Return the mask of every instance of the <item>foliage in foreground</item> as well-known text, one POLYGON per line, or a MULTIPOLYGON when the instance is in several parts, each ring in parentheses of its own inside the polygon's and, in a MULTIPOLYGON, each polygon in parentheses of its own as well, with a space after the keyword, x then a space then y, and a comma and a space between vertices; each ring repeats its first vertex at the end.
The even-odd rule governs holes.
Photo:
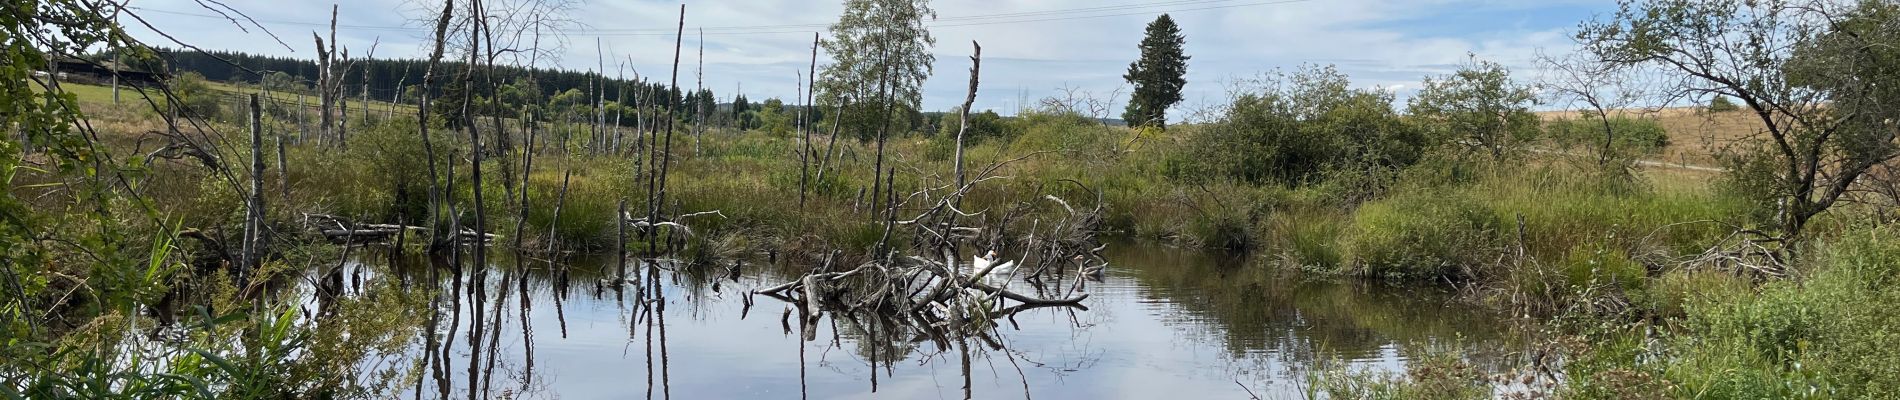
POLYGON ((1857 227, 1824 245, 1809 265, 1815 266, 1805 279, 1774 281, 1758 287, 1719 283, 1730 277, 1684 276, 1702 282, 1681 287, 1690 296, 1679 326, 1657 326, 1663 332, 1647 337, 1638 330, 1588 329, 1588 351, 1577 352, 1577 360, 1571 363, 1569 388, 1582 398, 1612 398, 1629 386, 1666 392, 1670 397, 1726 399, 1751 398, 1832 398, 1875 399, 1900 397, 1900 336, 1889 329, 1900 321, 1900 245, 1894 227, 1857 227), (1647 379, 1630 380, 1629 375, 1647 379))

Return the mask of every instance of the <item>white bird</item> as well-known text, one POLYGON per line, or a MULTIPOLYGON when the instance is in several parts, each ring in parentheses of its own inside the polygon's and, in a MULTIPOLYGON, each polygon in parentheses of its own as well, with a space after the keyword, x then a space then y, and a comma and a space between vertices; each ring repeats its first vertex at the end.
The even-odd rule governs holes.
MULTIPOLYGON (((986 268, 989 268, 998 256, 994 250, 990 250, 985 256, 974 256, 971 263, 973 271, 982 271, 986 268)), ((1016 261, 1007 261, 995 266, 990 273, 991 275, 1000 274, 1006 274, 1012 272, 1016 267, 1016 261)))
POLYGON ((1083 256, 1077 255, 1073 259, 1078 262, 1078 270, 1082 276, 1095 280, 1099 280, 1105 277, 1105 272, 1108 266, 1106 263, 1094 266, 1088 266, 1083 256))

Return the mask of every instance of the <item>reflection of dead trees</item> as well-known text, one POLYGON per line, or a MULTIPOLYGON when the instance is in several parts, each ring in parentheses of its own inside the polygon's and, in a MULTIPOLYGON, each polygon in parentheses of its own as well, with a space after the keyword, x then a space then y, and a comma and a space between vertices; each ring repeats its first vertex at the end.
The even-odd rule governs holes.
POLYGON ((824 311, 845 315, 866 314, 891 319, 940 339, 969 335, 994 325, 994 321, 1031 309, 1055 306, 1084 308, 1080 303, 1089 297, 1078 288, 1051 287, 1042 276, 1063 274, 1083 268, 1086 260, 1098 260, 1103 247, 1097 238, 1102 208, 1077 209, 1053 193, 1013 207, 1008 214, 985 226, 963 226, 964 217, 981 217, 983 212, 967 212, 958 207, 961 197, 975 185, 1000 178, 991 174, 1004 162, 985 169, 982 177, 955 188, 946 186, 933 189, 948 193, 934 197, 928 188, 906 198, 935 199, 916 217, 893 224, 913 229, 909 256, 888 255, 844 271, 834 270, 829 257, 823 266, 796 279, 755 291, 796 305, 801 312, 804 336, 809 341, 816 332, 813 324, 824 311), (1000 261, 976 270, 960 260, 959 249, 985 241, 999 247, 1006 242, 1022 247, 1023 263, 1007 272, 997 271, 1000 261), (1030 224, 1020 237, 1004 240, 1012 231, 1010 224, 1030 224), (1052 221, 1029 217, 1033 211, 1054 209, 1052 221), (1033 292, 1020 291, 1011 285, 1024 281, 1033 292), (1003 308, 1005 300, 1018 304, 1003 308))
MULTIPOLYGON (((331 242, 342 244, 377 244, 398 245, 405 244, 409 231, 428 232, 431 228, 396 224, 358 223, 346 218, 323 214, 304 213, 304 225, 316 230, 331 242)), ((463 243, 474 243, 478 240, 485 242, 492 242, 500 237, 499 235, 479 233, 469 229, 460 229, 456 237, 457 241, 463 243)))
MULTIPOLYGON (((682 222, 701 217, 717 217, 721 219, 727 218, 720 210, 716 210, 681 214, 670 217, 662 214, 658 214, 647 217, 636 218, 629 212, 623 209, 620 213, 621 245, 624 260, 626 228, 631 228, 651 239, 660 237, 660 233, 665 232, 669 233, 662 244, 668 248, 667 254, 673 253, 680 241, 691 238, 695 235, 693 228, 682 222)), ((653 251, 658 247, 648 249, 653 251)))
MULTIPOLYGON (((856 310, 886 313, 926 313, 933 310, 946 311, 959 306, 959 299, 981 301, 973 304, 988 304, 999 298, 1011 300, 1030 306, 1078 305, 1089 296, 1085 293, 1063 298, 1043 298, 1022 294, 1003 287, 981 282, 991 269, 973 272, 954 271, 958 266, 920 257, 908 257, 889 264, 867 263, 848 271, 806 274, 798 279, 755 291, 806 307, 808 311, 829 310, 856 310)), ((945 320, 925 318, 926 322, 937 323, 945 320)))

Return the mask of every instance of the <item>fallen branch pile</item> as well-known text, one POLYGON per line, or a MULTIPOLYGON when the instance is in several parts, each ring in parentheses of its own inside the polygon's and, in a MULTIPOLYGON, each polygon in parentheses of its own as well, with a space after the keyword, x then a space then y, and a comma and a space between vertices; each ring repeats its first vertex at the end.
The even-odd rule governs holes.
MULTIPOLYGON (((797 308, 808 337, 820 316, 828 312, 840 315, 873 315, 937 338, 980 334, 991 322, 1027 310, 1046 307, 1069 307, 1086 310, 1083 278, 1099 272, 1105 263, 1099 255, 1105 248, 1098 239, 1102 210, 1099 199, 1094 208, 1078 209, 1054 194, 1045 194, 1014 205, 1004 217, 984 218, 986 211, 968 212, 959 209, 960 198, 976 184, 1008 177, 990 176, 954 188, 947 186, 925 189, 906 197, 906 201, 922 199, 930 204, 916 217, 886 225, 907 227, 913 230, 907 256, 892 252, 848 270, 836 270, 829 255, 823 265, 800 277, 754 292, 787 302, 797 308), (1021 264, 1006 266, 1004 261, 965 262, 960 250, 980 243, 999 253, 1021 254, 1021 264), (988 226, 966 226, 961 223, 965 218, 988 226), (1010 225, 1029 225, 1028 229, 1011 229, 1010 225), (931 195, 932 190, 949 193, 940 197, 931 195), (1064 285, 1064 279, 1073 279, 1074 285, 1064 285), (1017 303, 1005 308, 1005 301, 1017 303), (1021 252, 1008 251, 1020 246, 1021 252)), ((1002 163, 985 170, 986 176, 1002 163)))

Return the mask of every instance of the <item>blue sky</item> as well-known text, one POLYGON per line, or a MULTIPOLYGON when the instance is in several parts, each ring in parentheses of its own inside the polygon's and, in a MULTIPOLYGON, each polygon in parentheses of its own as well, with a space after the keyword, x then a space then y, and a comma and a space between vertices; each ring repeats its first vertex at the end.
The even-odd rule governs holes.
MULTIPOLYGON (((1194 108, 1224 103, 1232 80, 1307 64, 1332 64, 1353 77, 1355 86, 1387 88, 1405 97, 1425 75, 1447 73, 1470 54, 1511 67, 1521 78, 1536 79, 1533 60, 1539 52, 1558 55, 1571 51, 1570 33, 1580 21, 1615 10, 1612 0, 1503 1, 1499 0, 1151 0, 1143 2, 1127 0, 939 0, 932 3, 940 19, 930 25, 937 40, 935 74, 925 85, 925 110, 951 108, 963 98, 971 40, 984 44, 983 86, 975 108, 1012 112, 1020 103, 1072 91, 1112 100, 1116 115, 1129 89, 1119 76, 1135 56, 1144 25, 1162 12, 1170 13, 1182 27, 1190 57, 1186 101, 1173 112, 1179 118, 1194 108)), ((812 32, 833 21, 843 6, 839 1, 722 0, 688 2, 681 84, 692 86, 697 27, 705 27, 705 84, 724 98, 742 85, 749 98, 794 97, 796 76, 806 69, 812 32)), ((572 69, 595 69, 598 39, 612 75, 629 58, 631 71, 663 77, 669 66, 679 2, 625 0, 578 2, 561 15, 572 21, 556 60, 540 60, 572 69)), ((306 58, 313 57, 311 31, 326 31, 331 2, 267 0, 227 0, 223 2, 261 21, 283 44, 251 26, 247 32, 226 21, 200 16, 210 13, 193 0, 131 0, 131 6, 152 25, 195 46, 306 58)), ((432 0, 339 0, 339 41, 359 56, 380 39, 377 57, 422 57, 425 32, 415 21, 440 5, 432 0)), ((134 34, 155 45, 173 45, 128 19, 134 34)), ((488 0, 496 5, 525 0, 488 0)))

